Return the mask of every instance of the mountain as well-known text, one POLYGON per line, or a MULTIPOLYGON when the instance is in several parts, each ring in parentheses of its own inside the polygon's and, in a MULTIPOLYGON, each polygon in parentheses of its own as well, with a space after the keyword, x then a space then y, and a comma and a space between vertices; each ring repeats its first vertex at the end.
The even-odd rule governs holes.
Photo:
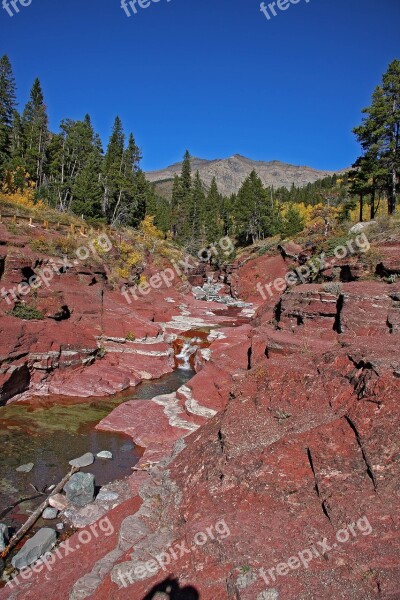
MULTIPOLYGON (((192 158, 192 172, 198 170, 203 181, 208 188, 214 176, 215 176, 220 192, 227 196, 238 191, 246 177, 250 174, 255 169, 265 186, 284 187, 290 188, 294 183, 298 188, 307 185, 325 177, 333 175, 335 171, 323 171, 304 166, 297 166, 274 160, 269 162, 252 160, 237 154, 229 158, 209 160, 198 158, 192 158)), ((181 172, 182 163, 176 163, 162 170, 146 172, 146 176, 149 181, 157 184, 158 191, 164 195, 170 195, 172 187, 171 180, 181 172)))

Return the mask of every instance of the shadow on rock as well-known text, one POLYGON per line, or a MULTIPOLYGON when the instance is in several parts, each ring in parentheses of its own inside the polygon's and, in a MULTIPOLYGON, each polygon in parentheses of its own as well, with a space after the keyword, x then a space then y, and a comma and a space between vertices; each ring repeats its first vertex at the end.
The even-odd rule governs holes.
POLYGON ((142 600, 199 600, 200 596, 198 591, 194 587, 190 586, 181 587, 176 579, 167 578, 162 582, 153 587, 147 595, 142 600))

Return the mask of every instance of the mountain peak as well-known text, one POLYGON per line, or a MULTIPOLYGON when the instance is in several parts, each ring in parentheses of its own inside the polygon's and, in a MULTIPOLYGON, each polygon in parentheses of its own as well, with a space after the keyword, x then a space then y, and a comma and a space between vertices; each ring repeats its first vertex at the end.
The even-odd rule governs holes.
MULTIPOLYGON (((293 184, 300 187, 334 174, 334 171, 320 170, 305 166, 292 165, 275 160, 269 162, 250 159, 238 153, 228 158, 209 160, 193 156, 191 162, 193 171, 199 171, 201 179, 208 188, 211 184, 211 180, 215 177, 221 193, 227 196, 238 192, 243 182, 250 173, 255 169, 265 186, 284 187, 290 189, 293 184)), ((182 163, 177 163, 161 170, 148 172, 146 176, 150 182, 163 182, 163 186, 177 174, 181 172, 182 163)), ((170 194, 171 190, 163 189, 164 192, 170 194)))

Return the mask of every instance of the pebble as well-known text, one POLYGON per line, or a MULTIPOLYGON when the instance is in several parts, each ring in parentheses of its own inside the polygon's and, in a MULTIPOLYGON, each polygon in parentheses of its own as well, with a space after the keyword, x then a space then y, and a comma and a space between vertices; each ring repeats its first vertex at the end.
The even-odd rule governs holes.
POLYGON ((95 459, 94 455, 90 452, 89 452, 77 458, 70 461, 69 460, 69 465, 73 466, 74 467, 82 468, 90 465, 93 464, 93 463, 95 459))
POLYGON ((68 507, 68 501, 66 497, 59 493, 55 494, 49 498, 49 505, 53 508, 57 509, 61 511, 68 507))
POLYGON ((17 468, 16 469, 17 472, 28 473, 33 469, 34 465, 34 463, 28 463, 23 465, 22 465, 17 468))
POLYGON ((97 454, 97 458, 106 459, 112 459, 113 457, 112 453, 108 451, 102 451, 97 454))
POLYGON ((47 508, 43 511, 42 516, 42 518, 46 520, 52 520, 56 518, 58 514, 58 510, 54 508, 47 508))

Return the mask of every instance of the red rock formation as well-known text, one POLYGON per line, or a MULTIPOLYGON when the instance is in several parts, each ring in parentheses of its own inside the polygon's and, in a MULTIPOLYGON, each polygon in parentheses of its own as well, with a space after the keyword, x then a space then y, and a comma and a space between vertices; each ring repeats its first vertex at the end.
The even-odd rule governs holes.
MULTIPOLYGON (((58 597, 75 600, 84 598, 141 600, 167 577, 177 578, 180 587, 195 586, 201 600, 398 600, 400 587, 399 408, 399 312, 400 284, 361 280, 342 284, 335 292, 326 290, 322 284, 303 284, 263 303, 251 325, 223 330, 223 337, 212 335, 210 348, 197 357, 197 375, 175 394, 145 402, 128 402, 118 408, 98 426, 103 429, 123 430, 146 448, 137 472, 131 476, 132 513, 120 523, 118 539, 114 536, 112 550, 108 545, 87 564, 92 547, 81 548, 64 566, 57 566, 58 597), (143 502, 139 509, 135 503, 138 493, 143 502), (154 566, 155 556, 165 568, 154 566), (72 570, 77 565, 86 564, 85 569, 72 570)), ((282 256, 251 259, 233 275, 237 290, 260 303, 254 276, 282 277, 288 267, 282 256)), ((55 578, 39 574, 23 585, 12 598, 31 598, 39 592, 44 599, 54 597, 55 578)), ((76 547, 78 533, 70 541, 76 547)))

